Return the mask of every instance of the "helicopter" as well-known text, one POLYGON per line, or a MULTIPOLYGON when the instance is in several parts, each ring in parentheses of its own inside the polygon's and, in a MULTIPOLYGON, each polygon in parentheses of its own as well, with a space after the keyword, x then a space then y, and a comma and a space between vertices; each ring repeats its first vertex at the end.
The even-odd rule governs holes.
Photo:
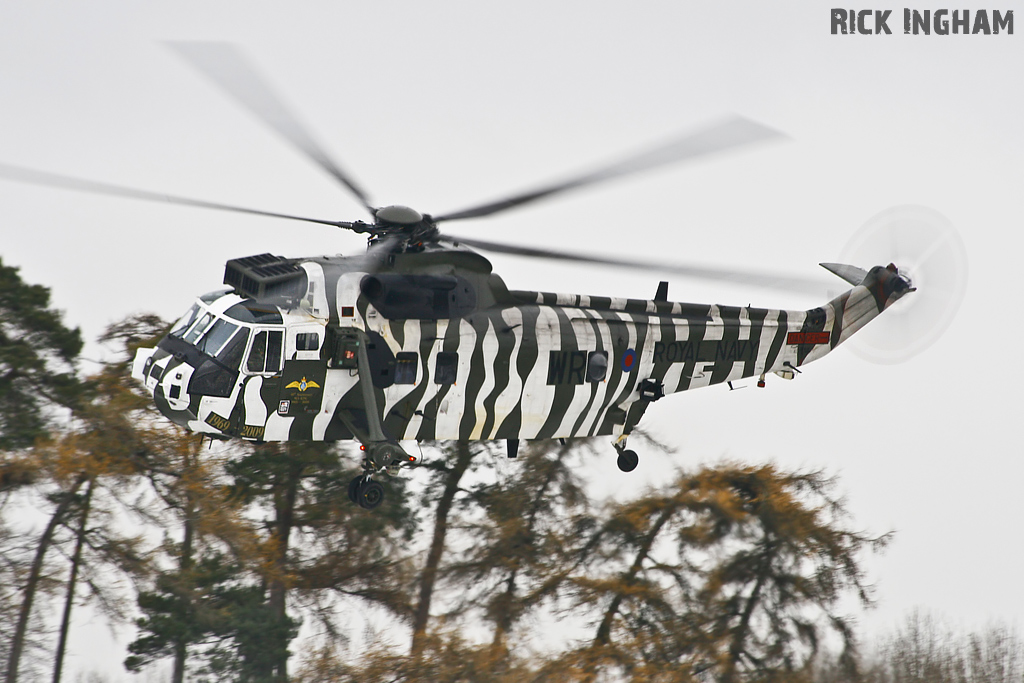
POLYGON ((256 442, 356 440, 363 450, 362 474, 351 480, 351 501, 369 510, 381 505, 385 493, 378 476, 417 462, 400 441, 503 440, 512 459, 521 441, 610 436, 620 471, 634 471, 640 458, 627 442, 649 406, 669 394, 756 377, 761 388, 770 372, 791 380, 809 363, 822 358, 916 288, 908 275, 892 263, 865 268, 837 263, 820 264, 850 285, 845 291, 809 311, 671 302, 664 280, 651 300, 510 290, 479 250, 539 258, 641 268, 755 284, 807 285, 803 278, 613 258, 500 243, 442 233, 438 225, 488 216, 612 179, 778 138, 778 132, 746 119, 731 117, 593 171, 459 211, 433 215, 402 205, 375 206, 361 186, 328 155, 248 62, 231 46, 213 43, 176 43, 171 47, 310 159, 364 205, 372 220, 342 221, 304 217, 151 192, 0 164, 0 177, 49 186, 322 224, 367 235, 365 254, 290 258, 266 253, 227 260, 223 280, 227 288, 199 296, 156 347, 137 350, 131 375, 143 384, 161 413, 174 423, 215 440, 237 438, 256 442))

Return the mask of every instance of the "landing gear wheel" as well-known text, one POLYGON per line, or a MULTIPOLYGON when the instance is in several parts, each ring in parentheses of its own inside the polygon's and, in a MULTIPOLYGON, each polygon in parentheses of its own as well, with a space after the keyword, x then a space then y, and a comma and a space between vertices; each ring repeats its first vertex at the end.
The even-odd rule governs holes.
POLYGON ((620 470, 624 472, 631 472, 638 466, 639 458, 636 452, 631 450, 625 450, 619 452, 617 459, 617 465, 620 470))
POLYGON ((359 506, 365 509, 370 510, 374 509, 380 505, 384 499, 384 487, 378 482, 370 480, 363 483, 358 487, 358 502, 359 506))
POLYGON ((365 477, 364 475, 360 475, 352 479, 348 487, 348 496, 350 501, 355 504, 359 504, 358 491, 360 484, 364 481, 365 477))

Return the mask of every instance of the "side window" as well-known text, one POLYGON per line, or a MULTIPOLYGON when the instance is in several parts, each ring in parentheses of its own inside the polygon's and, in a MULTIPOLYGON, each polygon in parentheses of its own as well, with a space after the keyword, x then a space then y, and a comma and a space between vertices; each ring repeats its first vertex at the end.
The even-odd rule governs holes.
POLYGON ((275 373, 281 370, 283 332, 277 331, 264 330, 257 333, 253 339, 253 343, 246 364, 247 371, 251 373, 275 373))
POLYGON ((401 352, 396 355, 396 361, 394 371, 394 384, 416 384, 418 360, 418 354, 413 352, 401 352))
POLYGON ((283 331, 269 331, 268 335, 267 354, 266 367, 265 371, 269 373, 275 373, 280 371, 283 352, 283 331))
POLYGON ((296 336, 296 351, 318 351, 320 346, 319 339, 319 335, 314 332, 312 333, 298 333, 296 336))
POLYGON ((438 384, 455 384, 457 376, 458 354, 453 352, 440 352, 437 354, 434 374, 434 381, 438 384))
POLYGON ((257 373, 264 372, 266 357, 268 331, 260 331, 254 338, 247 362, 246 368, 248 372, 257 373))

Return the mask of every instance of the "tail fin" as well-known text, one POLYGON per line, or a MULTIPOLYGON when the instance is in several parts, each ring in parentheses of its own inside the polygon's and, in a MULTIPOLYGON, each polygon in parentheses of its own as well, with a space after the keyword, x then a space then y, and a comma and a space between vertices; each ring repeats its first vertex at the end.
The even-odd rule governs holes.
POLYGON ((835 263, 820 263, 819 265, 833 273, 852 285, 856 286, 861 284, 868 276, 868 272, 861 268, 851 265, 835 263))

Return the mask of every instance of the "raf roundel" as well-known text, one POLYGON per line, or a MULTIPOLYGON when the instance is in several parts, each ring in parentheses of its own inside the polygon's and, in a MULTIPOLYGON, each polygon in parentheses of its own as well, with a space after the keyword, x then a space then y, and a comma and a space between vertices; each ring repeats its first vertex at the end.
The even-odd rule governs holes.
POLYGON ((636 358, 636 352, 630 348, 626 350, 621 359, 621 367, 624 372, 630 372, 633 368, 636 358))

